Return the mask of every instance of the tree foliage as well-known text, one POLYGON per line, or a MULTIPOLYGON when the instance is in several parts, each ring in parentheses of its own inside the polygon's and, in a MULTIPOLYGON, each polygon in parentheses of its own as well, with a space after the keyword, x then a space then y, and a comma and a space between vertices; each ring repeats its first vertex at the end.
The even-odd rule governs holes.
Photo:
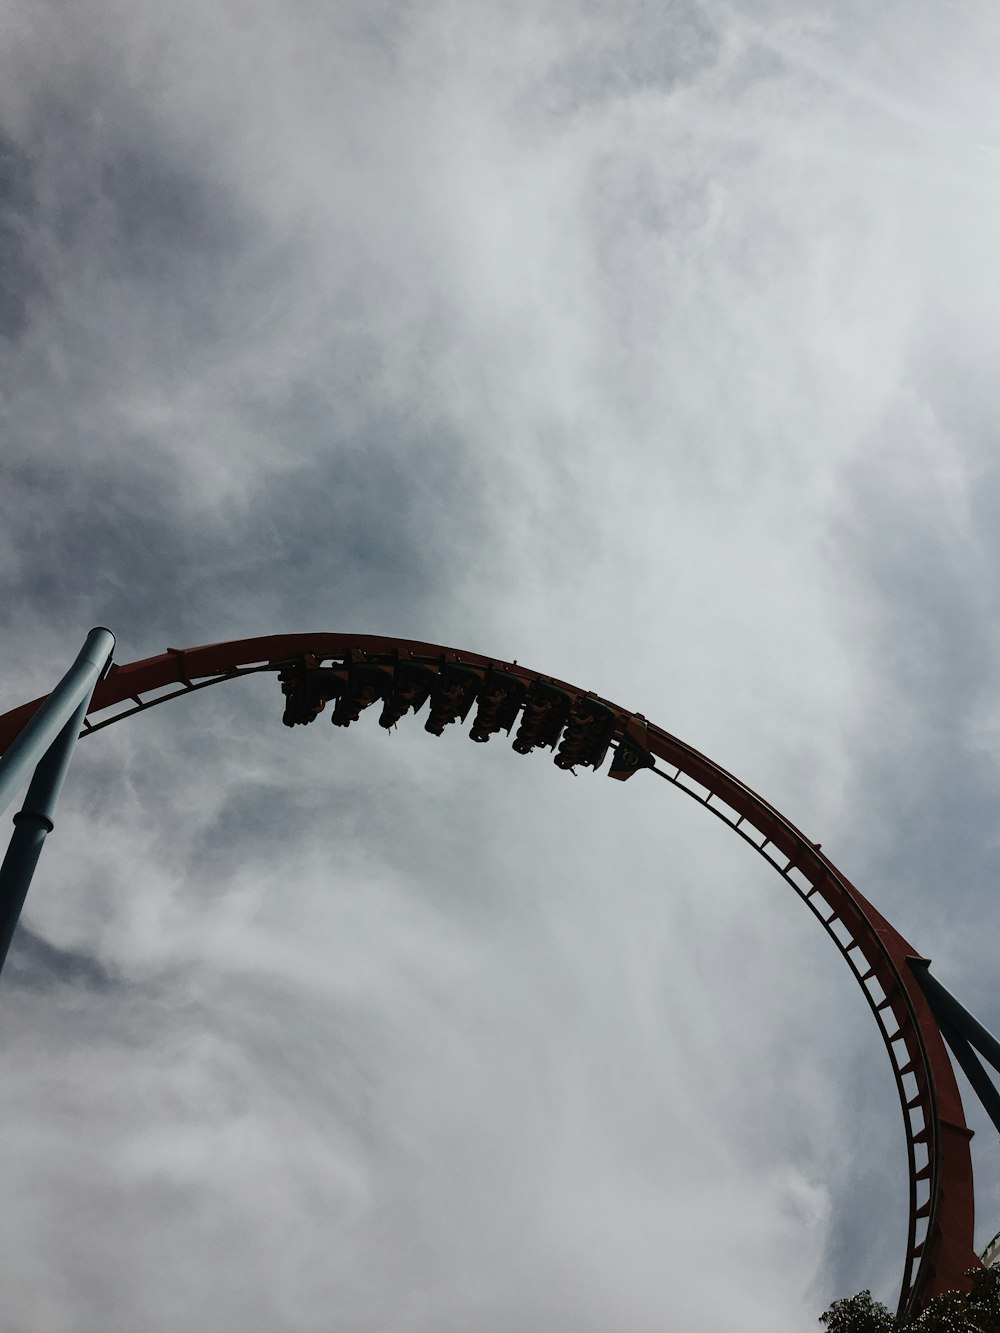
POLYGON ((826 1327, 829 1333, 892 1333, 901 1326, 896 1318, 880 1303, 873 1299, 868 1289, 852 1297, 835 1301, 820 1319, 820 1323, 826 1327))
POLYGON ((907 1333, 1000 1333, 1000 1269, 980 1269, 970 1273, 971 1287, 967 1293, 950 1292, 937 1297, 919 1314, 909 1318, 894 1316, 866 1290, 853 1297, 834 1302, 819 1321, 829 1333, 907 1333))

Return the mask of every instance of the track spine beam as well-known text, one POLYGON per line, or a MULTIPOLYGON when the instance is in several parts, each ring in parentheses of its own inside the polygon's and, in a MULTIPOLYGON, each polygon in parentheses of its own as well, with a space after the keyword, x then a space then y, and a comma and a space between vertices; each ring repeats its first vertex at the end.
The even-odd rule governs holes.
MULTIPOLYGON (((457 664, 485 676, 495 670, 522 683, 525 694, 563 692, 570 699, 586 698, 618 717, 612 742, 644 757, 643 768, 659 760, 670 767, 651 769, 704 806, 761 854, 803 900, 844 957, 867 1000, 889 1054, 903 1115, 910 1183, 909 1228, 899 1309, 913 1313, 942 1290, 965 1286, 965 1273, 979 1263, 973 1248, 973 1199, 970 1136, 941 1027, 911 965, 920 956, 804 834, 737 778, 671 734, 648 723, 643 716, 520 665, 427 643, 373 636, 319 633, 265 637, 180 650, 115 668, 95 689, 90 714, 133 700, 135 707, 84 725, 86 735, 156 703, 244 674, 282 670, 308 658, 320 663, 410 664, 441 670, 457 664), (172 693, 149 699, 147 695, 176 685, 172 693)), ((40 699, 0 717, 0 750, 5 749, 41 706, 40 699)))

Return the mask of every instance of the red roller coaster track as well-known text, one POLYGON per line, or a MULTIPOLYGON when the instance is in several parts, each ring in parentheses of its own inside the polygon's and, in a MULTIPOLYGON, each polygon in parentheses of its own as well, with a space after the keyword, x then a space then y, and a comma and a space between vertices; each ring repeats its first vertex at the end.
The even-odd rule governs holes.
MULTIPOLYGON (((942 1291, 966 1287, 966 1273, 980 1263, 973 1249, 974 1203, 969 1131, 944 1037, 910 965, 925 961, 807 838, 779 812, 732 775, 676 737, 615 704, 516 664, 426 643, 371 636, 320 633, 263 637, 179 650, 113 668, 95 690, 83 735, 169 699, 249 673, 362 662, 388 672, 404 664, 439 672, 460 667, 516 679, 528 689, 550 684, 571 698, 595 702, 614 715, 613 743, 625 743, 666 763, 658 772, 727 824, 769 861, 807 906, 837 947, 864 993, 888 1052, 902 1109, 909 1171, 909 1226, 900 1300, 900 1310, 916 1311, 942 1291)), ((0 716, 1 754, 41 704, 41 698, 0 716)))

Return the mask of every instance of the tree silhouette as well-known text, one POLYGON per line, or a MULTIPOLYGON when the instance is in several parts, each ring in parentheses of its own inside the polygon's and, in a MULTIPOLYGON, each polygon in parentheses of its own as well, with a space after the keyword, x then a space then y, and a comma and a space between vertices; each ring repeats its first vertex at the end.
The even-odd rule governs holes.
POLYGON ((866 1290, 853 1297, 835 1301, 819 1320, 828 1333, 894 1333, 898 1330, 908 1333, 1000 1333, 1000 1269, 979 1269, 969 1273, 971 1284, 968 1293, 949 1292, 937 1297, 920 1313, 911 1317, 898 1317, 892 1314, 866 1290))

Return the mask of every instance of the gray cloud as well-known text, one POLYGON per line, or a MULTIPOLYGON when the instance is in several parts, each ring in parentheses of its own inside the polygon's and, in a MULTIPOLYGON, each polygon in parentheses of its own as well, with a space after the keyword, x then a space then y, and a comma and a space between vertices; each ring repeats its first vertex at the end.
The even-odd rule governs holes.
POLYGON ((30 158, 17 144, 4 140, 0 144, 0 322, 0 332, 8 339, 14 338, 24 330, 28 320, 28 304, 39 282, 30 241, 33 205, 30 158))

